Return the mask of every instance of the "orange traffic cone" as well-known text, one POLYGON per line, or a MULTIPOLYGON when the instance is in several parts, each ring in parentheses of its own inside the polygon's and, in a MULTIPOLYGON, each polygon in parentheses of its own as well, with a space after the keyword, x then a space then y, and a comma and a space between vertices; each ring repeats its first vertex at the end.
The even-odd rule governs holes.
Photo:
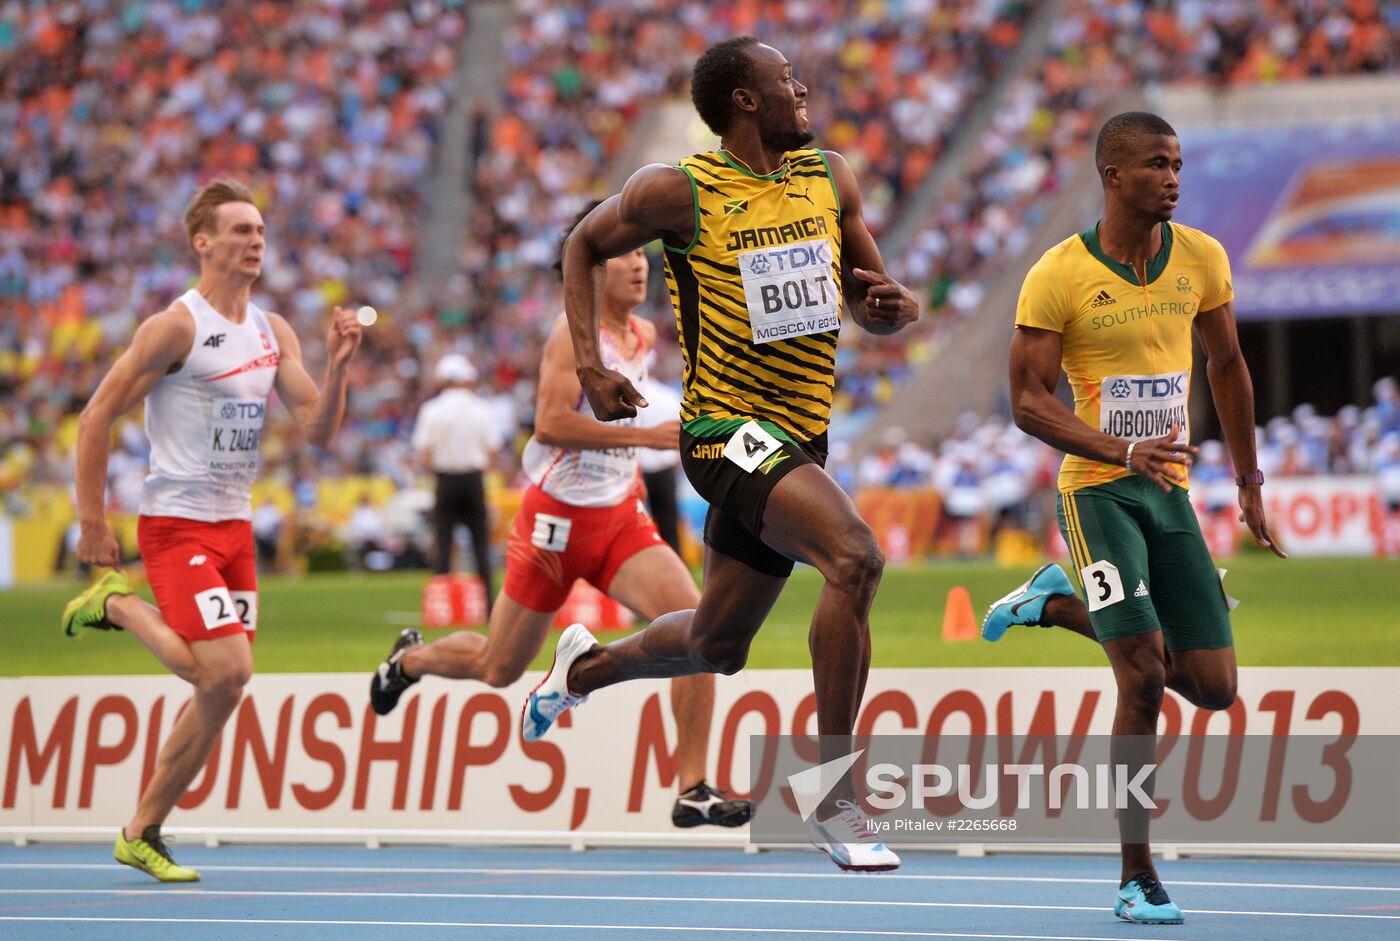
POLYGON ((964 586, 954 586, 949 592, 946 604, 941 637, 946 641, 965 641, 975 639, 978 635, 979 631, 969 593, 964 586))

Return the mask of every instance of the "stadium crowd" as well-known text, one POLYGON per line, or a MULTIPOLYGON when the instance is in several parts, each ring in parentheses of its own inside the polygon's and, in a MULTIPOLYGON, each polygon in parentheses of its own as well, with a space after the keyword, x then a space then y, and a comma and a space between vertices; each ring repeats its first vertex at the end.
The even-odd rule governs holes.
POLYGON ((1252 3, 1193 0, 1169 4, 1116 0, 1069 0, 1049 30, 1049 52, 1031 73, 1021 76, 1000 107, 990 129, 982 135, 968 173, 954 183, 893 267, 905 283, 926 285, 926 314, 920 324, 899 339, 860 336, 858 350, 849 353, 841 383, 843 410, 856 413, 886 400, 910 372, 936 353, 954 319, 978 314, 987 283, 1023 252, 1044 217, 1051 199, 1087 162, 1100 120, 1122 89, 1156 83, 1199 83, 1222 86, 1396 70, 1400 63, 1400 6, 1368 0, 1252 3))
MULTIPOLYGON (((1012 0, 908 0, 899 4, 822 0, 794 4, 519 0, 503 52, 508 67, 501 99, 471 102, 476 138, 475 210, 462 247, 462 274, 430 285, 414 269, 426 191, 456 75, 467 22, 463 0, 357 0, 320 4, 77 1, 0 7, 0 127, 0 221, 0 498, 19 514, 32 484, 71 487, 75 416, 138 322, 189 285, 195 270, 179 221, 185 201, 201 180, 223 172, 252 181, 270 228, 260 302, 287 315, 304 338, 319 337, 325 312, 336 303, 369 303, 386 312, 356 366, 350 420, 331 451, 311 456, 292 446, 292 423, 274 420, 266 436, 263 532, 325 498, 325 480, 363 474, 389 482, 367 503, 362 492, 343 495, 344 516, 366 533, 383 507, 385 492, 411 484, 416 472, 407 442, 417 404, 433 392, 427 368, 448 350, 469 354, 507 430, 528 429, 542 332, 561 301, 553 264, 562 227, 582 203, 607 189, 607 174, 652 100, 683 94, 690 61, 712 39, 752 31, 788 52, 811 91, 812 120, 824 145, 846 153, 865 182, 871 225, 886 229, 1015 48, 1034 5, 1012 0)), ((1110 90, 1149 81, 1256 82, 1396 68, 1400 9, 1371 0, 1141 4, 1124 0, 1070 0, 1050 30, 1051 56, 1013 84, 971 165, 894 265, 898 277, 926 287, 926 320, 907 344, 846 331, 839 360, 838 412, 869 411, 937 348, 941 323, 978 311, 985 283, 1024 248, 1051 197, 1082 162, 1110 90)), ((1013 429, 965 418, 949 443, 896 440, 857 466, 834 465, 850 485, 933 485, 959 505, 1001 512, 1052 479, 1053 458, 1013 429)), ((1263 431, 1266 473, 1380 471, 1398 454, 1393 382, 1374 405, 1325 419, 1304 408, 1263 431)), ((112 506, 134 508, 146 454, 140 428, 128 421, 112 456, 112 506)), ((673 346, 658 371, 674 381, 678 365, 673 346)), ((650 312, 663 323, 671 316, 658 289, 650 312)), ((312 374, 319 372, 319 343, 306 344, 312 374)))
MULTIPOLYGON (((164 2, 121 4, 94 1, 4 6, 0 14, 0 196, 0 378, 1 490, 12 494, 20 484, 71 483, 76 415, 141 318, 165 306, 191 283, 197 270, 182 228, 183 207, 200 182, 222 173, 252 183, 268 224, 269 242, 258 300, 288 317, 302 336, 320 338, 328 309, 338 303, 368 303, 390 310, 427 309, 432 299, 414 274, 417 232, 466 23, 461 0, 317 4, 164 2)), ((336 453, 344 470, 361 469, 400 449, 393 434, 414 405, 416 360, 391 342, 368 349, 356 377, 355 420, 336 453)), ((268 429, 267 462, 289 485, 309 470, 284 460, 289 421, 268 429)), ((144 445, 136 428, 126 427, 113 468, 144 465, 144 445)), ((133 507, 131 486, 114 486, 117 508, 133 507)), ((319 373, 320 343, 308 343, 308 363, 319 373)))

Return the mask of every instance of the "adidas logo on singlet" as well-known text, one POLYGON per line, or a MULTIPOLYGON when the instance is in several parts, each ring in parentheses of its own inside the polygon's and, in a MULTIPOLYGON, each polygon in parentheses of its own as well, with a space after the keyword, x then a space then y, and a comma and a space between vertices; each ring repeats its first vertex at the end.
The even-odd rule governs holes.
POLYGON ((1108 306, 1115 303, 1114 299, 1110 296, 1106 290, 1101 290, 1095 297, 1091 304, 1091 308, 1096 309, 1104 306, 1108 306))
POLYGON ((1134 593, 1134 597, 1139 598, 1149 596, 1149 591, 1145 583, 1145 581, 1140 579, 1139 583, 1134 593))

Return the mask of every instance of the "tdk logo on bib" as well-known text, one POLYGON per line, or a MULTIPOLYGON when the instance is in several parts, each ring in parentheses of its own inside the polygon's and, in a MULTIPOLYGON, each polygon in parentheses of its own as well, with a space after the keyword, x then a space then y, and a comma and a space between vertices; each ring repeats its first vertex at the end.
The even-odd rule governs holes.
POLYGON ((1135 392, 1138 399, 1156 399, 1185 394, 1184 384, 1185 372, 1168 377, 1137 378, 1130 380, 1118 380, 1114 385, 1114 396, 1119 397, 1127 397, 1129 391, 1119 391, 1119 387, 1125 387, 1135 392))
POLYGON ((761 275, 766 274, 775 268, 779 271, 801 269, 816 265, 831 266, 829 243, 823 240, 816 243, 804 243, 782 249, 755 253, 750 263, 750 269, 754 274, 761 275))
POLYGON ((227 420, 239 419, 244 420, 257 420, 263 417, 265 406, 263 402, 247 401, 226 401, 220 408, 220 418, 227 420))
POLYGON ((840 320, 840 290, 834 274, 833 255, 830 240, 821 238, 772 249, 759 249, 739 253, 738 260, 755 344, 838 329, 840 320))
POLYGON ((1188 412, 1189 372, 1183 371, 1169 374, 1116 376, 1104 377, 1101 387, 1105 392, 1100 409, 1100 430, 1107 434, 1132 440, 1139 440, 1164 436, 1174 426, 1179 427, 1178 442, 1185 443, 1188 439, 1188 412))
POLYGON ((207 450, 208 471, 214 476, 229 476, 251 480, 257 471, 259 449, 266 405, 264 400, 224 397, 215 399, 207 450))

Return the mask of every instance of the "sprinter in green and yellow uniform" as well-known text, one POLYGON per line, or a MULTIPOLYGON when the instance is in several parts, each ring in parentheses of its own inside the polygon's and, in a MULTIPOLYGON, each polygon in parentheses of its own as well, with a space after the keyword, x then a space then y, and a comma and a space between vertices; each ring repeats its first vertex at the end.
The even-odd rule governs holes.
MULTIPOLYGON (((646 166, 575 228, 563 253, 566 306, 581 385, 598 419, 612 420, 633 415, 645 402, 624 376, 603 367, 598 355, 595 277, 605 260, 660 238, 685 361, 681 449, 686 475, 710 505, 705 530, 705 585, 698 609, 666 615, 626 640, 600 647, 582 627, 561 637, 553 671, 525 704, 525 737, 541 735, 556 716, 594 690, 628 679, 740 670, 753 637, 772 608, 796 560, 811 563, 827 580, 810 625, 818 727, 832 759, 846 755, 870 664, 869 612, 884 565, 880 547, 848 497, 823 469, 833 390, 836 345, 843 311, 870 333, 891 334, 918 318, 919 306, 913 294, 885 274, 882 258, 863 220, 860 193, 852 170, 840 154, 810 148, 805 89, 782 53, 747 36, 709 47, 695 65, 691 94, 699 115, 721 139, 719 149, 685 158, 677 166, 646 166)), ((812 817, 814 841, 843 869, 894 869, 899 858, 875 838, 849 784, 835 787, 812 817)))
MULTIPOLYGON (((1081 601, 1059 565, 1047 565, 1022 586, 993 604, 981 630, 986 640, 998 640, 1012 624, 1062 626, 1103 643, 1119 687, 1113 734, 1151 754, 1165 687, 1204 709, 1226 709, 1236 697, 1236 662, 1226 599, 1188 498, 1189 410, 1193 329, 1205 348, 1208 380, 1238 475, 1240 514, 1258 544, 1285 556, 1268 532, 1260 490, 1264 479, 1256 464, 1252 384, 1237 341, 1229 260, 1221 244, 1203 232, 1169 221, 1179 199, 1180 149, 1175 130, 1157 115, 1131 111, 1108 120, 1099 135, 1095 156, 1105 195, 1102 221, 1048 250, 1025 277, 1011 349, 1011 402, 1018 427, 1067 453, 1059 475, 1059 521, 1085 598, 1081 601), (1062 368, 1075 394, 1073 413, 1053 396, 1062 368)), ((1182 915, 1160 884, 1147 843, 1148 815, 1121 814, 1122 874, 1115 914, 1142 923, 1181 923, 1182 915)))

